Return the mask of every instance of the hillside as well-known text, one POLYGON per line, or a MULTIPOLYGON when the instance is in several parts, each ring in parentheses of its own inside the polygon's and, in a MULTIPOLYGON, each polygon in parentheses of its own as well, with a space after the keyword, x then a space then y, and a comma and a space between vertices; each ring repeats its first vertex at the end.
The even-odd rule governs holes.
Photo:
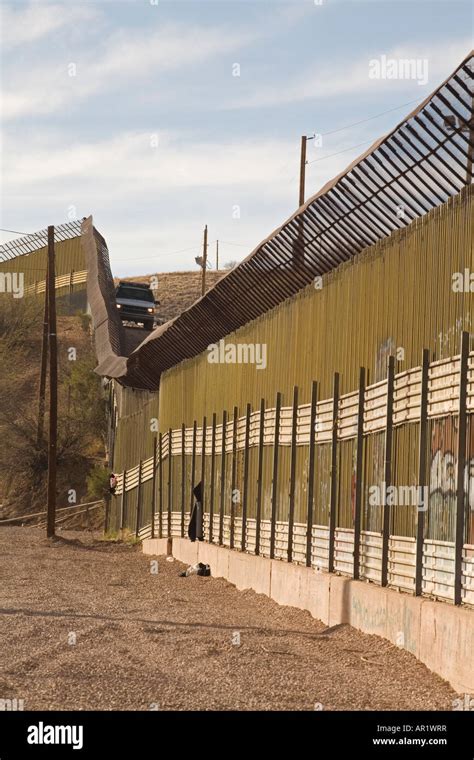
MULTIPOLYGON (((158 289, 154 291, 156 299, 161 302, 157 313, 161 322, 165 322, 177 316, 194 303, 201 295, 201 271, 186 271, 184 272, 170 272, 142 275, 134 277, 114 278, 117 285, 119 280, 149 283, 152 277, 158 277, 158 289)), ((206 274, 206 291, 226 274, 228 270, 222 270, 216 271, 208 270, 206 274)))

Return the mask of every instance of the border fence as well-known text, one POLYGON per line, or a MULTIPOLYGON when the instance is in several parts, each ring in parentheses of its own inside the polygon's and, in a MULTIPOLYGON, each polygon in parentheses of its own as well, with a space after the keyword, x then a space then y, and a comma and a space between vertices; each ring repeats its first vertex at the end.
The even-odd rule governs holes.
POLYGON ((474 604, 474 548, 472 544, 474 521, 474 352, 469 352, 469 333, 463 332, 460 356, 431 362, 425 349, 421 366, 396 374, 394 356, 388 358, 385 380, 365 386, 366 371, 361 367, 359 387, 351 393, 340 394, 340 375, 335 372, 332 399, 318 400, 318 383, 313 381, 311 403, 299 405, 295 386, 291 405, 283 406, 280 392, 270 409, 263 400, 257 410, 247 405, 243 416, 236 407, 220 415, 156 434, 152 456, 118 475, 109 528, 133 530, 137 537, 185 536, 196 483, 202 482, 205 539, 211 543, 373 582, 418 595, 422 594, 460 604, 474 604))

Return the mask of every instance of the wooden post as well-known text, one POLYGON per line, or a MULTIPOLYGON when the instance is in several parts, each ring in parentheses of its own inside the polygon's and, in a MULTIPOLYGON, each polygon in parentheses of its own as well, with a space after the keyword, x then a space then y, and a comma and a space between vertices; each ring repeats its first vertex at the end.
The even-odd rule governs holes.
POLYGON ((388 490, 391 485, 392 475, 392 449, 393 427, 393 402, 395 363, 394 356, 390 356, 388 360, 387 392, 386 428, 385 435, 385 453, 384 476, 384 488, 383 523, 381 585, 384 587, 388 585, 388 567, 389 543, 391 520, 391 507, 388 501, 388 490))
POLYGON ((47 274, 48 284, 49 366, 50 389, 49 400, 49 431, 48 464, 47 511, 47 536, 52 538, 55 534, 56 500, 57 443, 57 424, 58 404, 57 373, 58 369, 57 364, 56 304, 55 281, 55 259, 54 236, 54 226, 48 226, 48 270, 47 274))
POLYGON ((247 521, 248 499, 248 481, 249 459, 249 446, 250 424, 251 406, 248 402, 246 409, 245 440, 244 447, 244 458, 243 481, 242 510, 242 522, 241 545, 241 551, 246 551, 246 535, 247 521))
POLYGON ((288 531, 288 543, 287 556, 288 562, 292 562, 293 552, 294 515, 295 499, 295 480, 296 470, 297 440, 298 401, 298 387, 294 386, 293 398, 292 421, 291 450, 290 473, 289 506, 288 531))
POLYGON ((153 440, 153 462, 152 485, 152 493, 151 516, 151 538, 155 538, 155 522, 156 500, 156 478, 157 456, 157 437, 155 436, 153 440))
POLYGON ((365 382, 365 368, 361 367, 359 375, 358 417, 357 427, 356 450, 355 498, 354 511, 354 532, 353 577, 357 581, 360 576, 360 550, 361 528, 362 502, 362 481, 364 438, 363 430, 364 422, 365 382))
POLYGON ((226 464, 226 434, 227 412, 223 411, 222 433, 221 454, 221 483, 220 504, 219 527, 219 545, 223 545, 223 529, 224 521, 225 499, 225 486, 226 464))
POLYGON ((274 440, 273 463, 272 486, 271 515, 270 557, 270 559, 274 559, 275 553, 276 524, 277 518, 278 494, 278 475, 279 453, 279 433, 280 423, 281 401, 281 393, 277 392, 276 397, 275 420, 274 440))
POLYGON ((310 423, 309 457, 308 466, 307 514, 306 545, 306 567, 312 567, 312 539, 313 517, 314 507, 313 503, 314 497, 314 476, 315 454, 315 445, 317 401, 318 386, 316 381, 312 381, 312 387, 311 400, 310 423))
MULTIPOLYGON (((237 453, 237 434, 238 412, 238 408, 234 405, 233 418, 233 427, 232 450, 231 490, 231 507, 230 530, 230 549, 234 549, 235 519, 235 502, 234 502, 236 486, 237 453)), ((240 502, 240 493, 239 495, 239 504, 240 502)))
POLYGON ((136 517, 135 534, 136 538, 138 538, 140 526, 141 511, 142 491, 142 462, 141 458, 139 462, 138 485, 137 500, 136 517))
POLYGON ((160 431, 158 438, 159 444, 159 459, 158 463, 159 469, 159 538, 163 538, 163 468, 162 464, 163 460, 163 436, 160 431))
POLYGON ((202 268, 202 297, 206 291, 206 279, 207 257, 207 240, 208 232, 206 224, 204 231, 203 247, 202 268))
POLYGON ((307 137, 302 135, 301 139, 300 162, 300 171, 299 194, 299 205, 300 207, 304 204, 305 200, 305 184, 306 162, 306 157, 307 137))
POLYGON ((469 349, 469 332, 463 332, 461 338, 459 393, 459 413, 457 459, 456 516, 455 543, 454 597, 454 605, 462 605, 462 569, 464 538, 465 518, 466 507, 465 502, 465 475, 467 432, 467 392, 469 349))
POLYGON ((210 486, 209 511, 209 542, 213 543, 213 530, 214 508, 215 484, 215 454, 216 432, 216 428, 217 418, 216 413, 213 413, 212 420, 211 452, 211 463, 210 486))
POLYGON ((205 480, 206 458, 206 443, 207 425, 207 421, 206 416, 203 417, 202 434, 201 464, 201 478, 202 500, 201 504, 202 524, 202 528, 204 539, 205 537, 204 521, 205 507, 205 480))
POLYGON ((48 276, 46 281, 44 307, 42 340, 41 359, 40 373, 39 394, 38 421, 37 432, 37 444, 39 448, 42 444, 44 433, 44 426, 45 404, 47 372, 48 350, 48 342, 49 324, 48 315, 49 305, 48 303, 49 299, 48 276))
POLYGON ((423 349, 421 385, 419 436, 418 469, 418 474, 419 494, 423 494, 423 502, 421 506, 418 499, 417 510, 416 549, 415 584, 415 595, 419 597, 422 593, 423 571, 424 527, 425 523, 425 510, 429 507, 425 500, 425 488, 427 484, 427 443, 428 421, 428 399, 429 377, 429 349, 423 349))
POLYGON ((125 525, 126 503, 127 494, 126 493, 126 477, 128 471, 124 470, 122 476, 122 498, 121 502, 120 525, 120 530, 122 531, 125 525))
POLYGON ((338 466, 337 468, 338 420, 339 390, 339 373, 334 373, 333 392, 332 438, 331 449, 330 497, 329 534, 329 545, 328 568, 328 572, 334 572, 335 536, 336 527, 337 491, 337 482, 338 466))
POLYGON ((169 456, 168 465, 168 533, 167 531, 168 539, 172 534, 171 530, 172 510, 172 430, 173 429, 169 428, 168 433, 168 458, 169 456))
POLYGON ((194 419, 193 426, 192 453, 191 468, 191 477, 190 500, 190 514, 192 514, 194 503, 194 495, 193 491, 195 486, 195 474, 196 452, 197 423, 194 419))
POLYGON ((260 405, 259 432, 258 457, 257 491, 256 506, 256 531, 255 554, 258 556, 260 552, 261 517, 262 503, 263 473, 263 460, 264 438, 265 406, 265 399, 262 397, 260 405))

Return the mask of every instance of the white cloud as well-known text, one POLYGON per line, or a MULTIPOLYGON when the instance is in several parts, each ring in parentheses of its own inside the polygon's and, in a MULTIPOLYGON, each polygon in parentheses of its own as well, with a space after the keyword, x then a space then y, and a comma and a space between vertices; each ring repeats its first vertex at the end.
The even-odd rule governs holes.
POLYGON ((348 58, 338 59, 336 64, 331 63, 321 67, 316 66, 291 81, 277 83, 248 90, 247 94, 222 105, 223 108, 257 108, 279 106, 314 99, 325 99, 357 96, 363 93, 377 95, 382 92, 395 92, 410 89, 415 96, 419 94, 421 100, 441 83, 467 55, 472 47, 472 39, 468 37, 462 40, 443 43, 443 55, 439 56, 439 46, 433 47, 425 43, 421 43, 408 47, 397 47, 389 50, 375 49, 352 61, 348 58), (418 86, 416 81, 403 79, 381 79, 377 80, 369 78, 369 61, 382 55, 389 58, 402 59, 423 58, 428 60, 428 82, 424 87, 418 86))
POLYGON ((73 4, 49 4, 42 2, 31 2, 27 5, 20 8, 1 4, 0 9, 0 34, 2 41, 2 49, 7 50, 19 46, 29 44, 49 35, 64 27, 92 20, 97 17, 97 11, 91 6, 80 6, 73 4))
POLYGON ((102 48, 71 55, 72 59, 49 61, 39 68, 31 65, 14 68, 10 77, 3 82, 0 104, 3 120, 11 120, 26 116, 31 117, 38 114, 51 114, 64 107, 74 106, 92 95, 102 92, 112 93, 126 85, 135 84, 143 90, 150 79, 157 88, 157 78, 170 71, 189 68, 222 53, 227 54, 253 41, 258 32, 235 32, 220 28, 168 25, 160 27, 158 31, 134 33, 120 30, 108 38, 102 48), (75 65, 75 73, 71 76, 71 64, 75 65))

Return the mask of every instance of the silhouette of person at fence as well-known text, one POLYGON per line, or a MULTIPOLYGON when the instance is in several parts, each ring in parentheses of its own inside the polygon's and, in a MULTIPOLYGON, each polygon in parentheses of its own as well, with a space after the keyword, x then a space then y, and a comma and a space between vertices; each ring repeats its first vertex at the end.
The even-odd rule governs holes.
POLYGON ((191 541, 193 542, 197 540, 204 541, 203 532, 202 494, 202 483, 200 482, 193 488, 194 503, 190 518, 188 529, 188 535, 191 541))

